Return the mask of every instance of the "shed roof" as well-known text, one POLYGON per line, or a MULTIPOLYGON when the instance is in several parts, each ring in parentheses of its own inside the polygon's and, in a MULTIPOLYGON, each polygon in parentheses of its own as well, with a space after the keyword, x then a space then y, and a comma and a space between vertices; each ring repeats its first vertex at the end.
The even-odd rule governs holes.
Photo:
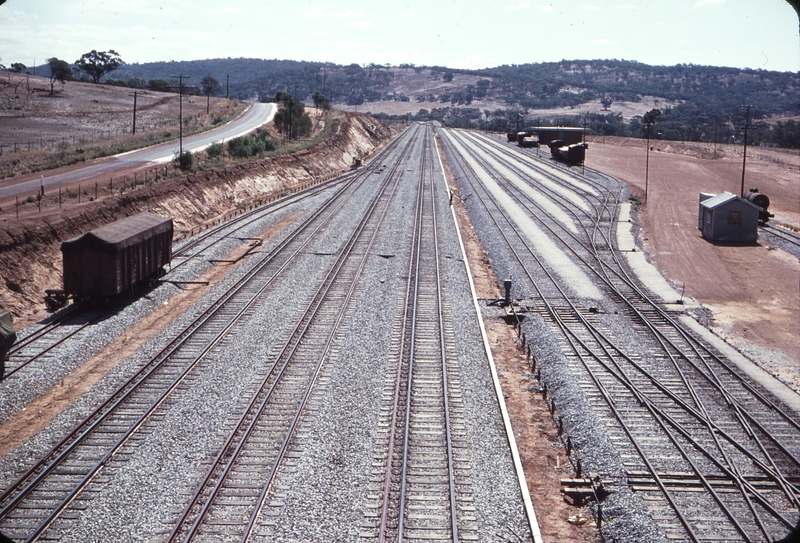
POLYGON ((570 132, 583 132, 584 129, 580 127, 537 127, 536 131, 537 130, 541 132, 559 131, 570 132))
POLYGON ((172 231, 173 227, 171 218, 165 218, 149 212, 144 212, 114 222, 63 242, 61 246, 62 254, 72 254, 78 252, 89 246, 100 252, 115 253, 124 248, 138 243, 152 236, 172 231))
POLYGON ((713 209, 734 200, 738 200, 744 204, 750 205, 759 209, 759 208, 747 200, 741 198, 729 192, 723 192, 701 202, 700 205, 709 209, 713 209))

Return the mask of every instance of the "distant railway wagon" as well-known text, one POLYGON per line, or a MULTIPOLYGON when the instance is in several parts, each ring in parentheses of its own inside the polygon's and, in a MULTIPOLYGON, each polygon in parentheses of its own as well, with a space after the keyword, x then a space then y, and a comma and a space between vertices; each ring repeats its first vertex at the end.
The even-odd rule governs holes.
POLYGON ((564 145, 568 145, 577 144, 583 141, 584 129, 577 127, 538 127, 535 132, 541 145, 551 144, 551 142, 560 141, 564 145))
POLYGON ((171 261, 173 226, 172 219, 166 219, 152 213, 144 212, 109 224, 62 243, 64 289, 62 294, 65 298, 70 296, 77 300, 84 300, 110 298, 133 289, 138 285, 163 274, 163 267, 171 261))
POLYGON ((563 145, 562 142, 551 142, 551 155, 557 160, 570 164, 583 164, 585 160, 585 155, 588 144, 584 143, 580 143, 569 145, 563 145))

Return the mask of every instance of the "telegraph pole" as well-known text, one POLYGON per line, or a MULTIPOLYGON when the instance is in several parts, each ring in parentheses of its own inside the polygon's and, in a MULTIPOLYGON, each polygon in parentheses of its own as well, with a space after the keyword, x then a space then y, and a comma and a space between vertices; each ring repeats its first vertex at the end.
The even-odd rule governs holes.
POLYGON ((133 96, 134 97, 133 112, 132 134, 135 135, 136 133, 136 121, 137 101, 137 97, 138 91, 134 91, 133 96))
POLYGON ((653 123, 646 123, 647 129, 647 137, 646 160, 646 169, 645 192, 645 198, 644 202, 647 203, 648 188, 649 172, 649 161, 650 139, 650 131, 653 123))
POLYGON ((182 120, 182 101, 183 79, 189 79, 189 76, 181 75, 171 77, 174 79, 179 79, 179 156, 183 156, 182 139, 182 129, 183 125, 182 120))
POLYGON ((745 174, 746 160, 747 142, 749 123, 749 118, 751 105, 747 105, 746 123, 744 129, 743 156, 742 176, 741 181, 741 187, 740 196, 744 198, 745 174))

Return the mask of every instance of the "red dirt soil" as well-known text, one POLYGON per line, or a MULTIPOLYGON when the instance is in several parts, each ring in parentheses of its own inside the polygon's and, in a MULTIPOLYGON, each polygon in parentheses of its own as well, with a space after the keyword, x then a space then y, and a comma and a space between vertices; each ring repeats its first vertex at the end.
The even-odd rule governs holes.
MULTIPOLYGON (((684 285, 686 295, 698 301, 713 312, 713 330, 796 390, 800 390, 800 261, 791 254, 771 246, 763 237, 754 245, 713 244, 702 238, 697 228, 698 192, 740 192, 742 165, 741 147, 721 149, 715 159, 712 145, 651 141, 647 200, 638 210, 642 231, 643 246, 655 264, 679 289, 684 285)), ((796 152, 754 149, 748 151, 745 188, 756 187, 769 196, 776 222, 800 228, 800 155, 796 152)), ((630 184, 632 193, 640 195, 644 201, 645 175, 645 141, 608 137, 606 144, 596 141, 590 143, 586 165, 614 175, 630 184)))

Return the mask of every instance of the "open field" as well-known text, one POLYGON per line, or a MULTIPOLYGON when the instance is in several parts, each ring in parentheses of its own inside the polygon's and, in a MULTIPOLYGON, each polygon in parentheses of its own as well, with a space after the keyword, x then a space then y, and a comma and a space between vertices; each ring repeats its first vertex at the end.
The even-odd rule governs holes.
MULTIPOLYGON (((48 78, 5 72, 0 78, 0 178, 59 165, 66 165, 88 158, 110 154, 170 139, 176 139, 179 131, 179 96, 175 94, 77 82, 56 83, 54 96, 49 96, 50 84, 48 78), (136 93, 136 135, 132 136, 134 93, 136 93)), ((184 135, 206 129, 229 119, 244 107, 240 102, 223 98, 211 98, 210 113, 206 115, 206 96, 183 96, 184 135)))

